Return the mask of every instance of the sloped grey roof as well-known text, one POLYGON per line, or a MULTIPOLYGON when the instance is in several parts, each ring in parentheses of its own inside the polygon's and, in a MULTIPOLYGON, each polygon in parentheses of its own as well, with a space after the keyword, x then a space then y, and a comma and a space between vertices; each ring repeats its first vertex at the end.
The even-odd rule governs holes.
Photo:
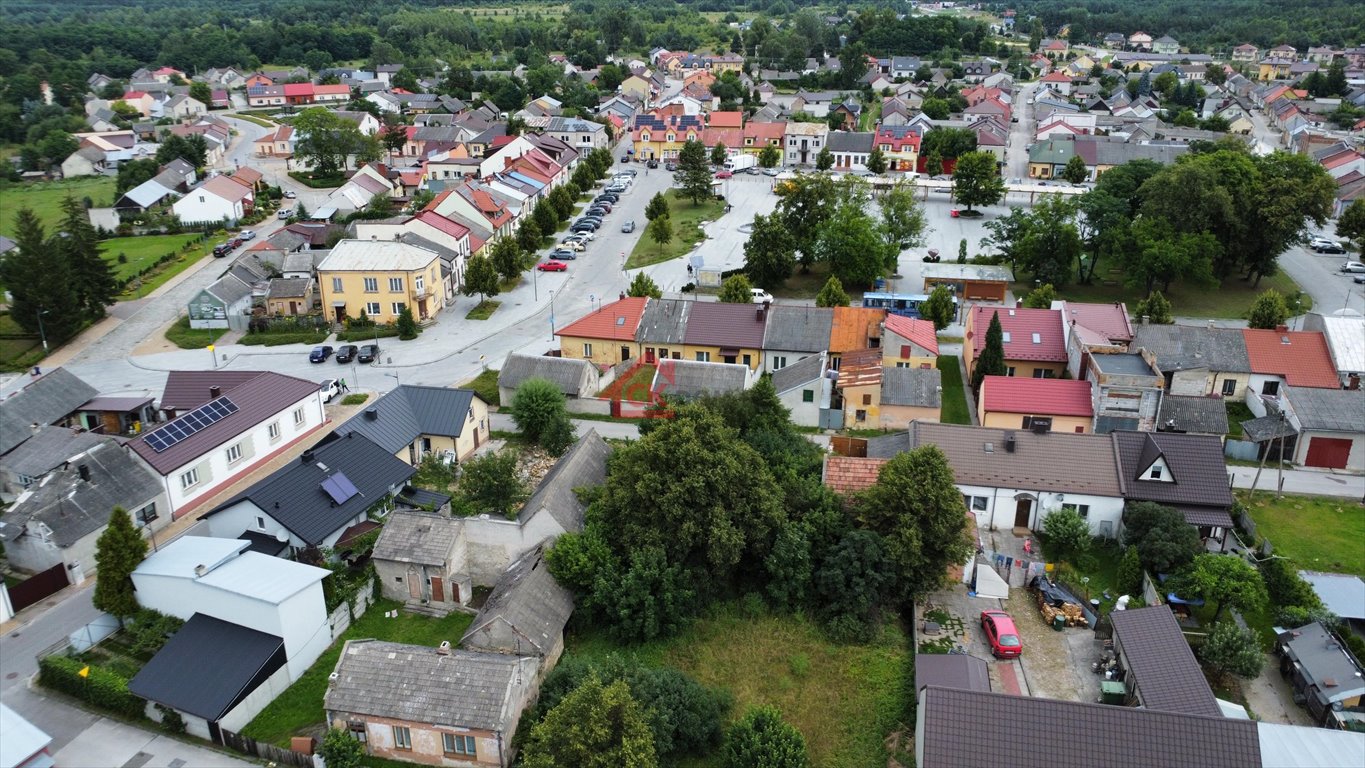
POLYGON ((1221 716, 1213 694, 1169 606, 1159 605, 1111 613, 1115 643, 1126 658, 1128 673, 1135 678, 1135 686, 1141 692, 1143 705, 1148 709, 1193 715, 1221 716))
POLYGON ((128 684, 129 691, 135 695, 211 721, 217 721, 245 698, 286 662, 283 638, 196 612, 128 684))
POLYGON ((1122 493, 1117 460, 1108 436, 1054 432, 1040 434, 1027 430, 1011 430, 915 421, 910 426, 910 438, 901 451, 928 444, 937 445, 945 454, 958 483, 994 487, 1047 488, 1052 491, 1086 493, 1099 496, 1120 497, 1122 493), (1006 436, 1013 436, 1016 446, 1013 452, 1005 450, 1006 436))
POLYGON ((874 145, 874 134, 870 132, 857 132, 831 131, 828 136, 827 146, 833 152, 863 152, 870 153, 874 145))
POLYGON ((592 372, 591 364, 586 360, 512 353, 504 362, 498 376, 498 386, 502 388, 514 389, 527 380, 533 378, 540 378, 553 382, 566 396, 577 397, 583 393, 585 385, 590 381, 592 372))
POLYGON ((1132 348, 1145 348, 1156 356, 1158 365, 1164 373, 1195 368, 1207 368, 1213 371, 1250 373, 1251 368, 1242 329, 1168 325, 1137 325, 1132 348))
POLYGON ((46 475, 30 495, 12 505, 3 515, 4 528, 0 528, 0 539, 12 540, 22 533, 28 522, 36 519, 52 530, 53 541, 60 547, 67 547, 107 525, 111 512, 116 505, 132 513, 156 499, 163 492, 160 478, 149 470, 112 439, 108 439, 72 460, 66 468, 59 468, 46 475), (80 477, 80 466, 86 466, 91 478, 87 481, 80 477))
POLYGON ((1348 390, 1305 387, 1294 387, 1286 385, 1284 396, 1298 418, 1303 431, 1327 431, 1357 433, 1365 433, 1365 390, 1348 390))
POLYGON ((270 280, 267 298, 272 299, 305 297, 312 282, 312 278, 275 278, 270 280))
POLYGON ((824 362, 819 354, 812 354, 780 369, 772 373, 771 380, 774 387, 779 394, 786 392, 815 380, 823 374, 824 362))
POLYGON ((917 653, 915 657, 914 676, 916 692, 930 685, 964 690, 991 691, 987 665, 984 659, 965 654, 933 654, 917 653))
POLYGON ((518 521, 523 524, 543 509, 567 532, 576 532, 582 530, 584 506, 574 492, 575 488, 599 485, 606 479, 607 462, 612 450, 594 429, 589 429, 556 463, 518 514, 518 521))
POLYGON ((27 385, 23 389, 0 402, 0 454, 7 453, 30 436, 30 424, 49 425, 61 419, 98 394, 97 390, 64 368, 56 368, 27 385))
POLYGON ((636 331, 636 340, 642 343, 661 345, 682 345, 685 334, 690 309, 694 302, 676 299, 650 299, 647 303, 636 331))
POLYGON ((1171 427, 1178 431, 1222 435, 1228 433, 1228 424, 1226 407, 1223 399, 1197 396, 1179 396, 1164 394, 1157 421, 1161 428, 1171 427))
POLYGON ((926 407, 932 408, 941 406, 941 372, 935 368, 916 368, 882 367, 882 379, 881 404, 886 405, 926 407))
POLYGON ((1178 506, 1193 505, 1227 509, 1234 501, 1228 488, 1227 471, 1221 438, 1207 434, 1156 433, 1116 431, 1110 433, 1119 464, 1119 469, 1125 497, 1131 500, 1143 500, 1178 506), (1167 481, 1143 479, 1139 477, 1159 455, 1163 457, 1173 479, 1167 481))
POLYGON ((1327 609, 1345 619, 1365 620, 1365 581, 1353 574, 1308 571, 1300 570, 1297 574, 1310 584, 1327 609))
POLYGON ((174 192, 155 178, 147 181, 129 190, 124 194, 123 198, 132 202, 144 209, 148 208, 174 192))
POLYGON ((463 525, 462 520, 446 515, 397 510, 389 516, 373 549, 372 559, 431 565, 444 565, 450 558, 463 525))
POLYGON ((431 647, 370 640, 347 640, 335 669, 336 679, 331 681, 324 698, 324 707, 329 712, 365 714, 404 721, 502 731, 506 726, 505 718, 519 660, 516 656, 455 649, 444 655, 431 647))
POLYGON ((103 443, 113 441, 111 437, 64 427, 43 425, 31 437, 0 459, 0 466, 12 473, 32 477, 40 477, 72 457, 103 443))
POLYGON ((284 273, 312 272, 317 262, 315 255, 321 252, 309 250, 286 253, 283 259, 280 271, 284 273))
POLYGON ((784 351, 817 352, 828 350, 834 316, 833 308, 784 305, 774 305, 769 308, 769 316, 762 347, 767 351, 784 351))
POLYGON ((692 397, 743 391, 748 381, 748 366, 738 364, 701 362, 669 359, 660 361, 651 390, 655 393, 692 397))
POLYGON ((336 429, 334 435, 339 438, 353 432, 365 436, 392 453, 396 453, 421 435, 458 437, 469 422, 468 416, 475 394, 471 390, 424 386, 401 385, 366 407, 336 429))
POLYGON ((251 295, 252 286, 232 274, 227 274, 203 290, 222 301, 229 306, 251 295))
POLYGON ((506 649, 486 646, 479 635, 496 622, 504 624, 516 635, 527 642, 519 653, 530 653, 533 649, 541 656, 548 655, 553 649, 573 611, 574 606, 572 594, 555 580, 543 558, 545 546, 541 544, 525 553, 510 565, 498 580, 483 606, 470 625, 461 641, 462 646, 471 650, 507 651, 506 649))

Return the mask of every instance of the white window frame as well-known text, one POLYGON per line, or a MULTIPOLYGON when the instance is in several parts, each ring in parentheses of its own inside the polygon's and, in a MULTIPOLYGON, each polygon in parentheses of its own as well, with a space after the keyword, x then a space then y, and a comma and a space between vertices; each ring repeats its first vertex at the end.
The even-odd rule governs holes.
POLYGON ((187 490, 198 485, 200 481, 197 467, 180 474, 180 482, 181 490, 187 490))
POLYGON ((392 726, 395 748, 400 750, 411 751, 413 748, 410 728, 403 726, 396 726, 392 726))
POLYGON ((382 308, 379 302, 367 302, 365 308, 367 316, 372 318, 381 314, 382 308))
POLYGON ((448 733, 442 733, 442 739, 443 752, 448 755, 456 755, 476 757, 476 741, 474 736, 448 733))
POLYGON ((337 293, 344 293, 343 280, 341 277, 332 277, 332 292, 337 293))
POLYGON ((370 293, 374 293, 378 292, 378 279, 374 277, 363 277, 363 284, 364 292, 370 293))
POLYGON ((406 302, 392 302, 391 305, 392 315, 396 318, 406 307, 406 302))
POLYGON ((593 353, 592 344, 585 342, 583 345, 583 356, 586 358, 591 358, 593 353))
POLYGON ((227 461, 230 466, 241 461, 243 457, 242 445, 240 442, 229 447, 226 452, 227 461))
POLYGON ((282 433, 279 421, 274 421, 268 427, 268 437, 272 442, 280 439, 282 433))
POLYGON ((403 277, 389 277, 389 284, 388 288, 389 292, 405 292, 403 277))
POLYGON ((293 419, 295 427, 303 425, 306 421, 306 413, 304 407, 300 406, 293 411, 293 419))
POLYGON ((414 277, 414 288, 416 292, 421 293, 424 289, 425 279, 423 275, 418 275, 414 277))

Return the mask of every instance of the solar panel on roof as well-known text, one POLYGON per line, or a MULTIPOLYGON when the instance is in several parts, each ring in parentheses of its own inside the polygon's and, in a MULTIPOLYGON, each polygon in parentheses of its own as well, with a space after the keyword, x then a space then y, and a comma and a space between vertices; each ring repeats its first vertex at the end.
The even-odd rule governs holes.
POLYGON ((238 410, 238 406, 226 397, 220 397, 182 416, 145 436, 144 441, 157 453, 161 453, 180 442, 225 418, 238 410))
POLYGON ((338 472, 323 480, 321 486, 338 506, 344 503, 359 492, 343 472, 338 472))

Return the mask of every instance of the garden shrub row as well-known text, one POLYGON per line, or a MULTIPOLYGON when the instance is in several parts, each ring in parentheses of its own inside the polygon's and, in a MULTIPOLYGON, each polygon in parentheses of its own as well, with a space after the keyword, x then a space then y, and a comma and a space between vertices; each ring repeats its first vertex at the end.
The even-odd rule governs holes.
POLYGON ((144 701, 127 690, 128 680, 113 672, 96 666, 90 666, 88 676, 82 677, 79 672, 88 665, 84 662, 67 656, 53 655, 39 660, 39 683, 44 686, 72 696, 100 708, 128 718, 140 719, 145 716, 144 701))
POLYGON ((289 344, 315 344, 325 340, 328 334, 324 331, 307 331, 285 332, 257 333, 248 334, 241 339, 239 343, 243 345, 268 346, 275 346, 289 344))
POLYGON ((378 327, 349 329, 338 333, 337 337, 339 341, 358 343, 362 343, 366 341, 372 341, 376 338, 387 338, 399 336, 399 332, 395 326, 383 325, 378 327))

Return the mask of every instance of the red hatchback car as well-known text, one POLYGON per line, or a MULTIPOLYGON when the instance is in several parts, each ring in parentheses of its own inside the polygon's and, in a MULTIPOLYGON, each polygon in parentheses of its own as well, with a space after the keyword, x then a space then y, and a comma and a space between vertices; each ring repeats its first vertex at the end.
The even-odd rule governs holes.
POLYGON ((980 621, 988 643, 991 647, 992 653, 998 658, 1014 658, 1020 656, 1022 651, 1022 644, 1019 634, 1011 617, 1005 612, 988 610, 981 613, 980 621))
POLYGON ((541 271, 567 271, 567 264, 559 261, 547 261, 538 265, 537 269, 541 271))

